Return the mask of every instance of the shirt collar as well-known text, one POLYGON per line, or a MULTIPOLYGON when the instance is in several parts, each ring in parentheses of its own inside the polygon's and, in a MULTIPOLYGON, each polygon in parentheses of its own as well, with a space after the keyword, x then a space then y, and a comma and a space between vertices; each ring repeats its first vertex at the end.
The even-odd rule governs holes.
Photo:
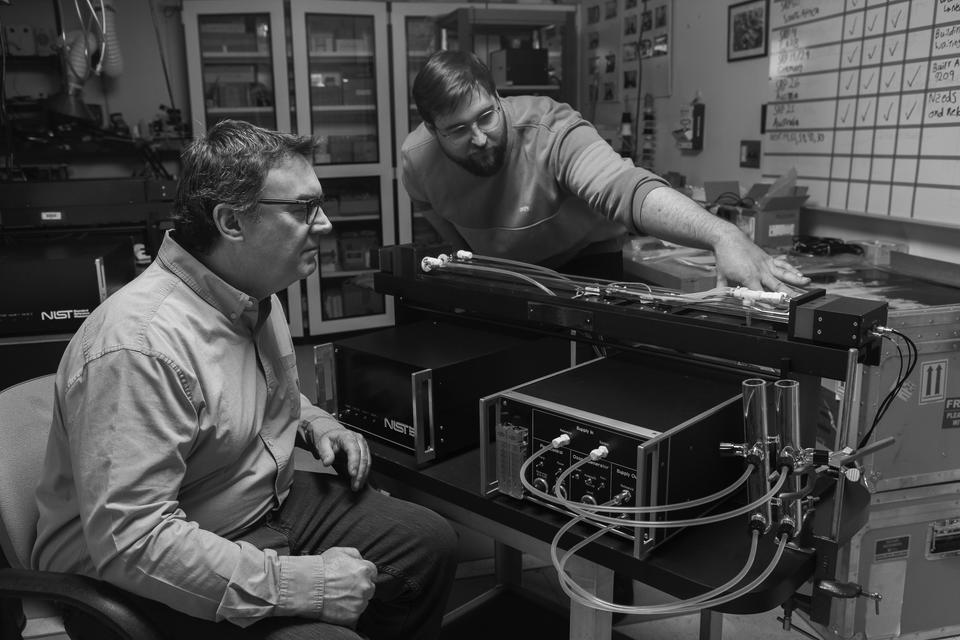
MULTIPOLYGON (((240 291, 215 274, 193 255, 176 242, 172 234, 172 230, 167 230, 156 258, 164 268, 177 276, 196 294, 233 321, 245 316, 251 327, 257 326, 260 307, 256 299, 240 291)), ((270 312, 268 304, 264 310, 270 312)))

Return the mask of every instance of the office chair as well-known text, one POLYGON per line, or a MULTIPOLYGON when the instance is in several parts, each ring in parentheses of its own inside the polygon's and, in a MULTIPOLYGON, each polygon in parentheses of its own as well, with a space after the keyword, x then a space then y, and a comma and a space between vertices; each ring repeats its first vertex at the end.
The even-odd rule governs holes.
POLYGON ((129 604, 127 594, 116 586, 85 576, 29 569, 29 558, 36 534, 37 509, 33 495, 43 463, 52 414, 55 376, 51 374, 26 381, 0 391, 0 640, 21 640, 24 621, 21 604, 23 598, 47 601, 83 612, 92 622, 118 638, 132 640, 162 640, 162 634, 129 604))

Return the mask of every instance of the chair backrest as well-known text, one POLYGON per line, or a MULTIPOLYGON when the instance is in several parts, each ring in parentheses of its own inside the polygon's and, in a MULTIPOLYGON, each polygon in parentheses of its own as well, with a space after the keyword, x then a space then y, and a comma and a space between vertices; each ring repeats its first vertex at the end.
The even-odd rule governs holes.
POLYGON ((52 418, 55 374, 50 374, 19 383, 0 391, 0 549, 9 564, 15 568, 26 568, 35 539, 38 513, 35 501, 35 490, 40 477, 52 418))

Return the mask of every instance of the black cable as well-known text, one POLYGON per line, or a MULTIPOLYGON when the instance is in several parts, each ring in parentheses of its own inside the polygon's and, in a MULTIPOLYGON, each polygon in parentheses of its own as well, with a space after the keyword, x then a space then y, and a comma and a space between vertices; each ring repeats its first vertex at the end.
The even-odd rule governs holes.
POLYGON ((165 80, 171 109, 175 109, 175 104, 170 79, 163 48, 160 30, 158 23, 153 0, 148 0, 152 20, 162 68, 165 80))
POLYGON ((741 197, 739 193, 728 191, 720 194, 711 202, 706 205, 707 208, 722 205, 741 207, 751 209, 756 206, 756 202, 752 197, 746 196, 741 197))
POLYGON ((915 368, 919 358, 918 348, 911 338, 905 334, 895 329, 889 329, 889 331, 902 339, 907 347, 907 355, 905 359, 899 344, 893 338, 883 335, 896 346, 900 360, 900 366, 898 372, 898 376, 894 385, 878 406, 877 412, 868 431, 860 440, 858 448, 865 447, 877 426, 905 383, 910 377, 915 368), (907 363, 904 373, 904 359, 907 363))

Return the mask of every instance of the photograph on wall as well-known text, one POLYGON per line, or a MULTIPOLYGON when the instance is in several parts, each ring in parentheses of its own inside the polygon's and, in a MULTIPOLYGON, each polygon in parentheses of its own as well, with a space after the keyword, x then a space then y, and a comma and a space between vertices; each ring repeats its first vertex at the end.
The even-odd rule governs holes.
POLYGON ((603 88, 603 92, 602 101, 616 101, 616 83, 608 81, 604 83, 603 88))
POLYGON ((600 18, 600 9, 599 5, 594 5, 587 8, 587 24, 593 24, 599 22, 600 18))
POLYGON ((669 52, 668 38, 667 34, 662 34, 655 37, 653 45, 653 55, 658 56, 667 55, 669 52))
POLYGON ((605 73, 616 73, 616 57, 615 53, 608 53, 606 56, 606 60, 605 73))
POLYGON ((604 15, 605 19, 611 19, 617 17, 617 0, 606 0, 605 7, 605 11, 604 15))
POLYGON ((591 56, 588 60, 588 73, 591 75, 599 74, 600 70, 600 56, 591 56))
POLYGON ((640 43, 640 58, 649 58, 653 56, 653 42, 649 39, 642 39, 640 43))
POLYGON ((654 28, 667 28, 667 9, 666 5, 660 5, 655 7, 654 14, 654 28))
POLYGON ((641 14, 641 31, 650 31, 653 27, 653 23, 652 12, 648 10, 644 10, 641 14))
POLYGON ((750 0, 732 5, 728 8, 727 60, 732 61, 761 57, 767 56, 767 0, 750 0))

